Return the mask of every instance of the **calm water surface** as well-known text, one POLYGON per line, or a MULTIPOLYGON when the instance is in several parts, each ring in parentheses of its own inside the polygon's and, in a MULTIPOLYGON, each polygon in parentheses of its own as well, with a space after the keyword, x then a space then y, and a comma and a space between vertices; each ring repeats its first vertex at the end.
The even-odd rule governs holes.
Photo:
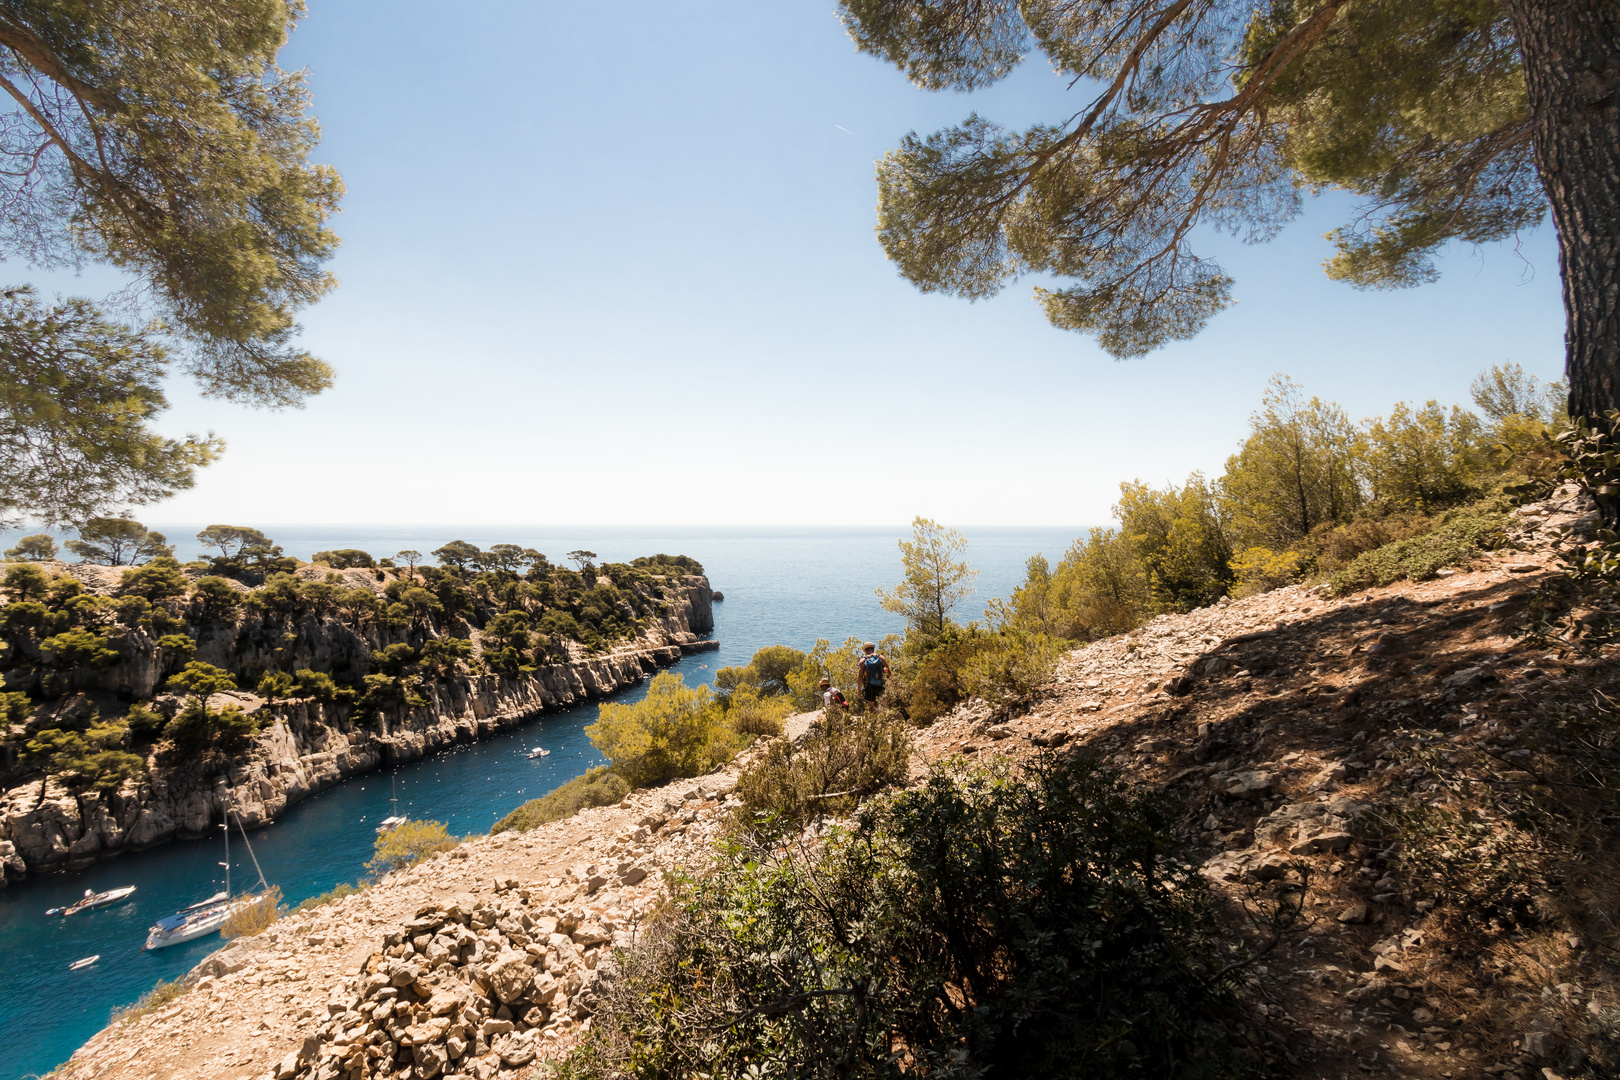
MULTIPOLYGON (((78 873, 42 876, 0 890, 0 1080, 46 1073, 104 1025, 111 1011, 135 1001, 158 980, 175 978, 221 944, 217 935, 148 954, 142 950, 146 928, 156 919, 216 891, 223 885, 222 844, 214 840, 172 843, 149 851, 125 854, 78 873), (65 918, 44 918, 43 910, 72 902, 86 889, 97 890, 136 884, 135 896, 120 905, 65 918), (70 962, 98 953, 101 959, 88 969, 68 972, 70 962)), ((757 648, 779 643, 807 649, 817 638, 876 637, 900 628, 896 618, 878 608, 872 589, 897 582, 901 571, 895 540, 905 530, 587 529, 307 527, 266 528, 290 554, 307 558, 317 550, 353 547, 383 558, 408 547, 425 553, 454 538, 480 544, 514 542, 544 551, 557 563, 568 550, 586 547, 608 562, 659 552, 697 557, 726 600, 714 607, 720 650, 685 658, 674 667, 690 684, 709 683, 716 667, 745 663, 757 648)), ((547 715, 487 742, 451 750, 394 771, 401 811, 415 818, 442 820, 456 834, 481 833, 511 809, 602 762, 582 730, 597 718, 595 705, 547 715), (546 745, 552 755, 531 762, 523 755, 533 745, 546 745)), ((249 835, 263 871, 292 904, 358 878, 371 853, 375 823, 390 812, 390 774, 384 771, 352 779, 291 808, 280 820, 249 835)), ((1082 529, 967 530, 970 561, 981 569, 977 593, 960 617, 978 617, 987 598, 1006 595, 1022 578, 1024 559, 1039 551, 1056 560, 1082 529)), ((232 885, 239 889, 257 880, 238 834, 232 834, 232 885)), ((201 525, 153 525, 178 544, 181 559, 197 554, 189 539, 201 525)), ((614 700, 634 701, 645 695, 645 681, 614 700)), ((0 538, 9 547, 16 533, 0 538)))

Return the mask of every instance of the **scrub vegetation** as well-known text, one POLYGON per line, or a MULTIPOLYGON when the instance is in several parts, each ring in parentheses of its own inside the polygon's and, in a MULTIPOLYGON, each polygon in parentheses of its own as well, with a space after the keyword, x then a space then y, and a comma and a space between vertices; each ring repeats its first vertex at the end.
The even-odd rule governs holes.
POLYGON ((383 560, 355 550, 318 553, 319 562, 303 565, 260 529, 215 523, 196 535, 209 557, 181 564, 166 538, 130 518, 93 518, 65 546, 85 565, 108 567, 114 582, 59 564, 55 540, 43 534, 22 538, 0 570, 0 666, 9 689, 0 694, 0 782, 7 786, 44 775, 75 791, 110 792, 157 766, 190 761, 215 772, 241 756, 275 714, 292 706, 323 711, 329 722, 374 727, 400 712, 429 705, 438 683, 453 678, 519 678, 605 650, 642 632, 682 601, 675 582, 703 568, 689 557, 661 554, 624 563, 555 566, 540 552, 504 543, 486 550, 458 540, 435 551, 436 566, 412 550, 383 560), (148 694, 131 693, 125 671, 147 661, 157 668, 157 681, 148 694))

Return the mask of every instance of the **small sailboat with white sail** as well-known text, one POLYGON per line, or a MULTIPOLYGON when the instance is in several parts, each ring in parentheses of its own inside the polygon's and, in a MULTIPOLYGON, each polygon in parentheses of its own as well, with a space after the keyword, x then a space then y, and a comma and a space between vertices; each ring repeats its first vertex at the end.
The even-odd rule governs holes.
MULTIPOLYGON (((259 896, 246 895, 232 899, 230 890, 229 819, 232 809, 227 805, 226 820, 221 826, 224 842, 225 858, 222 864, 225 874, 225 890, 159 920, 150 928, 144 948, 150 951, 190 941, 219 931, 234 912, 260 901, 259 896)), ((238 814, 238 826, 258 876, 261 890, 268 887, 238 814)))
POLYGON ((391 800, 393 812, 390 816, 384 818, 375 829, 376 833, 380 834, 405 824, 408 820, 408 815, 401 815, 398 811, 397 784, 396 776, 391 775, 391 800))

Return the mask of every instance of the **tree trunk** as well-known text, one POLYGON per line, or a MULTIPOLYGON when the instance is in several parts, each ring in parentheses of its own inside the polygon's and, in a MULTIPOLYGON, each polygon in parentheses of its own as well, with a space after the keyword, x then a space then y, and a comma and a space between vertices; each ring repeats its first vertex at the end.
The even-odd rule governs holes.
POLYGON ((1570 386, 1570 416, 1595 419, 1620 406, 1620 5, 1613 0, 1506 0, 1504 5, 1519 43, 1527 85, 1537 169, 1551 206, 1558 239, 1566 325, 1566 373, 1570 386))

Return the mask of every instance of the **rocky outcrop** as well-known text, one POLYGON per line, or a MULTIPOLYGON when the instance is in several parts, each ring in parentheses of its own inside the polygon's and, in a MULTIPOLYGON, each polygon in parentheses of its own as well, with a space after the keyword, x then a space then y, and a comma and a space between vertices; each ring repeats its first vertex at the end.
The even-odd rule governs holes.
MULTIPOLYGON (((361 727, 347 718, 346 711, 312 702, 278 705, 252 751, 221 771, 193 761, 154 761, 150 776, 105 795, 93 790, 74 793, 54 781, 30 780, 0 794, 0 886, 33 873, 81 868, 104 856, 203 834, 231 805, 249 828, 269 824, 296 802, 353 776, 420 758, 455 744, 476 741, 543 715, 614 694, 686 654, 715 646, 699 636, 712 631, 711 591, 706 578, 690 577, 676 584, 669 607, 637 637, 594 657, 577 650, 569 663, 549 665, 524 676, 456 675, 420 687, 428 704, 385 712, 374 727, 361 727)), ((369 649, 371 644, 348 628, 333 623, 329 633, 301 627, 292 665, 328 670, 348 651, 369 649)), ((129 640, 130 662, 113 665, 108 675, 127 695, 142 696, 157 686, 155 650, 129 640)), ((198 658, 243 667, 241 652, 226 656, 222 633, 199 641, 198 658)), ((250 712, 270 708, 253 694, 229 695, 250 712)))

